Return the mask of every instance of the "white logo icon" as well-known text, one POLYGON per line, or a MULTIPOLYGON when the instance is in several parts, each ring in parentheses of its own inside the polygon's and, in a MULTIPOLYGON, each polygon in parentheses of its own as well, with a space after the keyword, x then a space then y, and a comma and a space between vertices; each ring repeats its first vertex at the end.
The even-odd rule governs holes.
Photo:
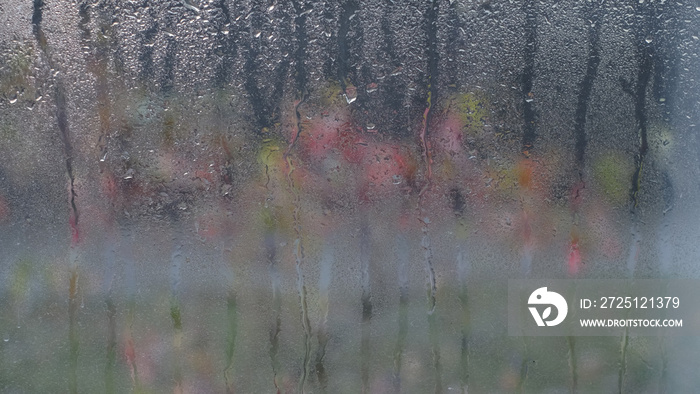
POLYGON ((560 294, 551 291, 547 291, 547 287, 542 287, 535 290, 530 296, 528 300, 529 305, 553 305, 557 310, 557 314, 555 319, 549 321, 545 320, 551 315, 552 310, 551 306, 547 307, 543 312, 541 317, 536 307, 528 307, 531 313, 538 326, 555 326, 561 323, 565 318, 568 311, 568 307, 566 301, 560 294))

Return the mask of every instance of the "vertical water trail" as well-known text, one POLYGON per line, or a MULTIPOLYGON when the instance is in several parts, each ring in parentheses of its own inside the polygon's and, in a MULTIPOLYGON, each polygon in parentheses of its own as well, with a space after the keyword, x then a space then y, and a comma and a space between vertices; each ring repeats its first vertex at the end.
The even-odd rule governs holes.
MULTIPOLYGON (((523 60, 524 65, 521 76, 521 88, 523 115, 523 133, 521 151, 526 160, 530 157, 537 137, 537 114, 534 103, 533 83, 536 76, 535 71, 535 59, 537 51, 537 6, 535 0, 526 0, 523 4, 523 11, 525 15, 524 29, 525 41, 523 60)), ((525 223, 523 256, 520 262, 521 272, 524 277, 530 276, 534 251, 534 244, 532 239, 531 214, 526 206, 525 211, 525 223)), ((524 179, 520 184, 526 188, 530 188, 530 179, 524 179)), ((524 171, 530 171, 527 167, 524 171)))
POLYGON ((437 283, 432 260, 432 253, 429 232, 430 219, 424 212, 424 203, 425 193, 430 189, 432 182, 432 154, 427 140, 432 119, 433 105, 438 101, 438 88, 439 58, 437 37, 439 6, 438 0, 431 0, 427 7, 423 22, 426 35, 427 74, 428 80, 426 106, 423 116, 423 124, 419 137, 422 145, 423 157, 427 173, 427 180, 419 194, 418 211, 422 234, 421 244, 428 283, 427 299, 428 303, 428 327, 433 359, 433 367, 435 378, 435 393, 442 393, 442 372, 439 339, 439 329, 437 325, 436 302, 437 283))
POLYGON ((621 338, 620 347, 620 361, 618 375, 618 392, 621 394, 625 392, 625 382, 626 374, 627 360, 628 336, 628 330, 626 327, 621 338))
POLYGON ((370 275, 370 258, 371 254, 370 231, 367 221, 367 214, 365 211, 362 215, 363 220, 360 231, 360 249, 359 253, 361 276, 361 288, 362 292, 361 296, 362 310, 361 343, 360 355, 362 388, 362 393, 370 393, 369 381, 370 371, 370 332, 373 309, 371 288, 370 275))
POLYGON ((142 49, 138 57, 138 60, 140 67, 138 80, 148 82, 154 80, 155 76, 154 64, 154 57, 155 45, 149 45, 153 43, 161 27, 157 18, 157 13, 158 11, 156 7, 144 7, 148 15, 145 19, 144 25, 148 27, 138 34, 142 39, 139 44, 142 49))
MULTIPOLYGON (((537 4, 535 0, 526 0, 523 4, 524 19, 524 33, 525 45, 523 51, 523 69, 521 75, 521 88, 523 119, 523 134, 521 148, 521 152, 526 159, 530 158, 537 136, 537 114, 534 102, 533 84, 536 76, 535 69, 535 60, 537 52, 537 4)), ((521 264, 521 270, 523 277, 528 277, 531 271, 534 251, 534 246, 532 235, 530 212, 526 208, 525 217, 525 242, 521 264)), ((518 391, 522 392, 527 380, 529 368, 534 364, 534 360, 530 360, 531 355, 526 338, 523 335, 523 356, 518 391)))
POLYGON ((468 245, 465 241, 467 237, 466 220, 464 216, 466 206, 466 202, 462 192, 457 188, 450 190, 450 196, 452 200, 452 209, 455 216, 456 234, 458 234, 456 252, 456 260, 458 291, 458 296, 460 303, 461 314, 460 329, 461 338, 460 349, 459 375, 460 379, 460 392, 464 394, 468 393, 469 381, 470 330, 471 322, 467 282, 470 276, 471 270, 471 263, 467 253, 468 245))
POLYGON ((297 95, 294 108, 296 121, 296 128, 293 138, 284 155, 287 166, 287 186, 293 195, 294 203, 294 229, 296 238, 294 242, 294 254, 296 262, 297 282, 301 312, 301 320, 304 333, 304 355, 302 369, 302 373, 299 384, 299 392, 304 393, 306 380, 310 369, 311 341, 312 333, 308 314, 307 293, 303 272, 304 257, 303 238, 303 231, 301 223, 301 199, 300 192, 293 182, 292 175, 294 169, 292 159, 289 155, 298 137, 302 133, 300 107, 306 101, 307 95, 306 87, 307 75, 305 64, 307 39, 306 30, 306 9, 299 0, 293 0, 292 4, 295 12, 294 25, 296 49, 294 53, 295 76, 297 95))
POLYGON ((600 62, 600 32, 602 21, 600 5, 596 2, 586 4, 583 17, 588 27, 587 35, 588 41, 588 54, 585 73, 583 78, 579 86, 579 91, 577 105, 574 120, 575 148, 576 161, 579 173, 579 177, 582 181, 584 167, 587 142, 586 125, 588 106, 597 75, 600 62))
MULTIPOLYGON (((632 237, 628 256, 626 264, 627 279, 633 279, 635 276, 636 267, 639 259, 639 254, 641 246, 641 235, 638 229, 638 219, 635 214, 632 220, 631 231, 632 237)), ((629 328, 626 326, 621 339, 620 348, 620 357, 618 373, 618 391, 621 393, 625 392, 625 387, 627 367, 627 358, 628 342, 629 328)))
MULTIPOLYGON (((183 393, 182 350, 183 332, 180 299, 181 275, 181 270, 182 266, 185 261, 185 256, 183 252, 183 237, 181 233, 182 229, 175 229, 176 233, 174 240, 175 245, 171 257, 171 283, 170 314, 173 325, 173 345, 175 356, 175 368, 174 375, 175 385, 174 392, 179 393, 183 393)), ((179 224, 175 220, 174 225, 179 224)))
POLYGON ((274 126, 280 103, 284 95, 285 81, 288 75, 288 70, 290 61, 285 57, 282 61, 277 64, 272 72, 273 76, 262 76, 268 79, 265 83, 275 87, 267 98, 258 84, 256 76, 259 76, 264 68, 259 64, 258 59, 261 54, 257 44, 251 43, 255 31, 261 28, 265 17, 261 12, 251 9, 245 20, 250 20, 247 40, 240 40, 245 49, 245 61, 242 68, 245 79, 243 86, 248 96, 249 101, 255 116, 258 129, 258 134, 261 135, 274 126))
MULTIPOLYGON (((639 57, 638 72, 636 84, 636 91, 634 95, 635 103, 635 114, 637 125, 639 132, 640 143, 638 152, 635 158, 635 162, 636 168, 632 178, 631 193, 632 206, 633 214, 636 209, 638 204, 638 194, 641 186, 643 166, 648 149, 647 130, 646 99, 646 92, 649 82, 651 76, 652 60, 655 55, 653 49, 648 43, 642 42, 637 42, 637 56, 639 57)), ((638 41, 643 41, 639 38, 638 41)))
MULTIPOLYGON (((406 136, 407 130, 411 129, 410 124, 405 121, 410 118, 410 111, 408 107, 404 106, 403 97, 407 96, 407 87, 397 75, 392 75, 393 71, 383 82, 384 92, 381 92, 380 101, 386 110, 383 114, 385 125, 379 128, 385 127, 390 130, 392 134, 406 136)), ((383 40, 381 48, 388 58, 388 62, 385 66, 392 70, 399 69, 403 63, 396 43, 397 39, 401 39, 402 29, 393 24, 392 20, 401 8, 401 4, 397 4, 392 1, 388 1, 383 4, 381 20, 381 29, 383 40)))
MULTIPOLYGON (((356 0, 344 0, 341 4, 337 44, 338 51, 337 64, 337 78, 344 95, 348 104, 352 103, 362 94, 364 90, 351 91, 358 82, 358 71, 356 65, 360 63, 361 52, 364 39, 362 24, 356 18, 361 6, 361 2, 356 0), (353 45, 357 50, 354 58, 353 54, 353 45)), ((371 285, 372 231, 370 225, 369 206, 359 208, 360 229, 359 240, 359 250, 362 316, 361 322, 360 369, 363 393, 370 393, 370 369, 372 350, 370 336, 374 311, 374 303, 371 285)), ((366 111, 362 97, 355 105, 359 105, 358 111, 366 111)))
MULTIPOLYGON (((227 394, 231 394, 235 392, 231 373, 233 369, 235 360, 236 343, 238 334, 238 307, 236 287, 236 260, 231 255, 238 246, 234 244, 233 237, 228 236, 232 230, 230 221, 226 219, 219 229, 222 233, 219 247, 222 265, 227 284, 225 331, 226 340, 224 365, 223 372, 224 382, 227 394)), ((220 141, 226 157, 225 166, 231 168, 234 164, 235 159, 223 135, 220 141)), ((221 185, 232 186, 233 184, 232 178, 230 173, 224 173, 220 179, 221 185)), ((229 202, 225 196, 218 197, 221 210, 224 211, 229 208, 228 204, 229 202)), ((225 3, 221 5, 225 8, 225 3)))
POLYGON ((660 376, 659 381, 659 393, 667 393, 671 392, 668 377, 668 359, 666 341, 666 337, 661 335, 659 342, 659 351, 661 355, 661 361, 662 363, 660 376))
MULTIPOLYGON (((161 75, 158 82, 160 89, 162 95, 167 98, 172 94, 178 94, 174 92, 175 84, 176 71, 178 59, 178 51, 179 41, 173 36, 166 36, 167 42, 165 46, 165 51, 162 62, 162 66, 160 66, 161 75)), ((163 30, 169 31, 175 29, 176 18, 167 18, 163 30)))
MULTIPOLYGON (((587 144, 586 125, 588 106, 600 63, 600 50, 601 6, 598 2, 587 3, 584 9, 584 19, 588 27, 587 35, 588 41, 588 55, 584 77, 580 83, 577 106, 574 119, 575 149, 576 164, 579 179, 572 192, 572 209, 573 223, 570 238, 570 251, 568 259, 568 265, 569 275, 576 275, 582 264, 579 248, 579 223, 580 207, 585 189, 586 180, 584 179, 586 148, 587 144)), ((568 336, 567 341, 571 381, 570 392, 577 392, 578 376, 574 337, 568 336)))
POLYGON ((296 262, 297 282, 297 287, 301 309, 301 319, 304 332, 304 353, 302 369, 302 373, 299 384, 299 392, 304 393, 305 391, 305 383, 309 373, 311 349, 311 331, 310 322, 308 314, 307 293, 306 287, 304 283, 304 277, 302 269, 304 258, 304 252, 300 234, 297 234, 294 244, 294 253, 296 262))
POLYGON ((129 369, 132 382, 132 390, 137 393, 140 392, 141 388, 136 360, 136 348, 134 338, 134 325, 136 310, 136 287, 135 257, 133 254, 133 247, 135 244, 135 238, 128 227, 126 225, 122 239, 128 242, 128 246, 122 248, 123 254, 126 261, 125 268, 125 274, 126 294, 128 306, 125 328, 124 341, 124 352, 127 365, 129 369))
POLYGON ((396 246, 398 265, 399 304, 398 331, 393 360, 394 368, 393 375, 393 382, 395 393, 401 393, 401 370, 403 354, 405 349, 407 333, 408 333, 408 269, 410 257, 408 243, 406 235, 400 232, 396 237, 396 246))
POLYGON ((324 246, 320 267, 320 272, 318 286, 319 286, 320 310, 321 315, 317 331, 318 345, 315 368, 320 387, 322 392, 327 392, 328 378, 324 363, 326 349, 329 339, 327 323, 329 310, 329 290, 332 278, 334 259, 332 244, 329 239, 324 246))
POLYGON ((234 392, 233 383, 230 376, 229 376, 234 364, 234 357, 236 346, 236 342, 238 331, 238 307, 235 286, 235 271, 232 263, 227 263, 229 260, 225 253, 232 250, 225 247, 225 241, 222 240, 220 247, 222 261, 227 268, 227 281, 230 285, 227 294, 226 326, 225 324, 226 334, 225 363, 223 372, 226 389, 227 394, 231 394, 234 392))
MULTIPOLYGON (((287 57, 277 64, 271 74, 262 76, 267 79, 264 83, 274 87, 267 98, 257 80, 264 69, 257 61, 262 52, 253 39, 255 32, 261 29, 266 16, 256 8, 254 3, 243 20, 249 23, 247 30, 238 38, 244 51, 243 56, 244 60, 242 69, 245 80, 242 85, 246 92, 255 117, 257 133, 261 140, 263 151, 267 149, 268 155, 263 160, 266 183, 264 185, 266 192, 263 211, 264 219, 264 228, 263 243, 270 274, 270 281, 272 289, 272 310, 275 322, 269 332, 270 342, 269 355, 273 372, 273 383, 277 393, 282 392, 281 371, 281 363, 279 359, 280 341, 280 335, 282 328, 282 306, 281 281, 278 258, 276 252, 278 237, 279 223, 270 204, 274 199, 274 193, 271 174, 273 170, 270 166, 271 157, 279 148, 273 144, 269 137, 271 130, 275 125, 280 102, 284 96, 285 81, 288 75, 288 69, 290 62, 287 57)), ((226 19, 231 20, 228 7, 223 6, 222 10, 226 19)), ((295 110, 299 109, 296 103, 295 110)))
POLYGON ((44 0, 33 0, 32 25, 33 33, 46 62, 53 73, 53 79, 57 124, 62 142, 65 159, 65 166, 69 182, 68 187, 69 191, 71 240, 69 258, 69 272, 70 270, 68 309, 69 331, 69 388, 69 392, 74 393, 78 392, 77 371, 79 348, 79 336, 77 329, 78 294, 79 290, 78 285, 79 276, 78 265, 78 249, 81 241, 79 229, 79 213, 76 202, 75 177, 73 169, 73 149, 67 114, 67 104, 62 80, 58 73, 58 68, 52 59, 46 36, 42 27, 44 0))
POLYGON ((523 237, 525 240, 523 247, 522 254, 520 261, 520 273, 523 278, 528 278, 531 274, 533 258, 534 254, 534 244, 532 240, 532 228, 530 214, 527 210, 524 214, 524 228, 523 237))
MULTIPOLYGON (((307 73, 305 67, 306 49, 307 41, 306 26, 307 10, 299 0, 293 0, 292 4, 295 12, 294 25, 296 48, 294 52, 294 71, 296 90, 296 96, 294 108, 296 120, 296 128, 291 141, 285 153, 285 158, 288 156, 295 144, 302 130, 301 123, 301 115, 299 111, 300 106, 306 101, 308 94, 306 86, 307 82, 307 73)), ((289 170, 292 170, 290 166, 289 170)))
POLYGON ((423 251, 423 256, 428 282, 428 290, 427 294, 428 298, 428 316, 432 315, 435 311, 436 303, 436 296, 437 288, 435 272, 432 263, 432 253, 429 235, 428 226, 431 222, 427 217, 422 220, 421 232, 422 230, 421 247, 423 251))
MULTIPOLYGON (((371 238, 367 208, 360 208, 359 258, 360 262, 362 319, 361 327, 360 362, 360 372, 362 384, 361 393, 368 393, 370 389, 369 383, 370 371, 370 332, 373 309, 370 274, 371 238)), ((339 18, 339 24, 337 36, 337 47, 338 53, 336 62, 337 68, 337 79, 348 103, 352 103, 347 88, 350 81, 352 64, 351 59, 351 24, 360 8, 360 3, 356 0, 344 0, 341 4, 341 12, 339 18)), ((362 42, 362 32, 359 27, 354 38, 357 42, 362 42)))
POLYGON ((428 322, 429 336, 433 361, 433 368, 435 376, 435 393, 442 393, 442 370, 440 348, 440 334, 437 322, 436 303, 437 284, 436 277, 432 261, 432 252, 428 227, 431 221, 426 217, 422 220, 421 229, 422 233, 421 246, 423 250, 423 255, 428 282, 427 298, 428 304, 428 322))
POLYGON ((226 3, 226 0, 220 0, 216 5, 221 11, 222 19, 221 23, 217 26, 217 34, 215 38, 220 45, 222 53, 221 61, 217 66, 215 72, 214 81, 217 87, 224 88, 229 83, 232 66, 238 53, 238 49, 236 40, 237 32, 234 30, 235 26, 231 24, 232 20, 232 16, 229 8, 226 3))
POLYGON ((269 352, 273 374, 273 382, 278 394, 281 392, 281 383, 279 380, 281 366, 278 354, 279 352, 279 336, 281 332, 281 281, 276 254, 276 238, 274 228, 275 224, 271 224, 270 228, 266 229, 264 237, 264 242, 270 274, 273 301, 272 306, 274 317, 274 325, 270 332, 270 347, 269 352))
MULTIPOLYGON (((523 255, 521 258, 520 264, 521 276, 525 279, 529 278, 532 264, 534 249, 531 232, 532 232, 530 214, 527 210, 525 213, 524 226, 524 233, 525 243, 523 247, 523 255)), ((531 355, 529 348, 527 337, 524 334, 521 338, 522 342, 522 357, 520 374, 517 389, 517 393, 522 393, 527 379, 531 361, 532 361, 534 366, 534 360, 530 359, 531 355)))
MULTIPOLYGON (((84 1, 79 6, 79 12, 80 20, 78 24, 78 28, 81 33, 81 41, 83 48, 90 49, 85 54, 88 71, 94 76, 95 80, 96 106, 99 122, 99 136, 97 146, 99 150, 98 154, 100 169, 101 173, 105 171, 105 162, 107 154, 110 129, 111 104, 109 96, 110 91, 108 78, 108 64, 109 58, 108 54, 109 46, 108 40, 93 40, 89 25, 91 21, 89 1, 84 1)), ((111 20, 105 20, 108 18, 98 18, 100 34, 107 38, 111 33, 111 20)))
POLYGON ((103 257, 105 264, 105 272, 103 280, 103 291, 105 298, 105 304, 107 312, 107 326, 108 328, 107 337, 105 375, 105 393, 115 393, 115 382, 114 377, 116 364, 117 346, 116 321, 116 306, 114 302, 112 289, 115 276, 115 269, 117 256, 117 249, 116 238, 113 234, 111 239, 107 241, 106 250, 103 257))
MULTIPOLYGON (((635 42, 637 58, 637 77, 634 91, 628 86, 622 86, 631 95, 634 101, 634 110, 640 142, 637 154, 635 158, 635 170, 633 174, 630 194, 632 221, 631 229, 632 237, 626 268, 628 278, 634 278, 641 244, 641 235, 638 228, 640 220, 637 210, 639 193, 641 187, 643 167, 648 149, 647 130, 647 120, 646 95, 653 67, 653 61, 657 56, 653 46, 646 38, 649 33, 656 30, 657 20, 653 6, 645 10, 638 4, 635 10, 643 23, 638 22, 635 28, 635 42)), ((627 359, 628 330, 627 326, 621 340, 620 353, 620 360, 618 381, 620 393, 625 391, 625 379, 627 359)))
MULTIPOLYGON (((669 278, 672 272, 671 265, 672 267, 674 249, 672 240, 673 236, 671 228, 673 222, 672 215, 668 213, 674 202, 674 196, 671 194, 665 198, 666 206, 663 217, 657 231, 658 236, 657 241, 657 251, 659 258, 659 274, 660 278, 669 278)), ((662 368, 659 380, 659 392, 662 393, 670 392, 668 377, 668 357, 666 349, 666 340, 663 336, 659 338, 659 352, 661 355, 662 368)), ((668 187, 671 188, 670 184, 668 187)))
POLYGON ((578 392, 578 373, 576 353, 575 354, 576 349, 575 336, 567 336, 568 356, 570 374, 571 374, 570 392, 574 393, 578 392))
MULTIPOLYGON (((664 22, 664 35, 655 43, 655 55, 653 61, 653 89, 654 101, 660 102, 659 109, 667 125, 671 126, 671 119, 676 117, 676 102, 682 95, 678 94, 677 86, 680 79, 678 73, 682 63, 682 45, 680 45, 680 36, 683 31, 680 11, 685 5, 679 2, 661 3, 661 15, 673 15, 664 22)), ((673 182, 671 170, 665 165, 661 165, 662 169, 663 207, 663 217, 657 228, 657 241, 656 246, 659 262, 658 273, 661 278, 669 278, 673 271, 674 250, 673 239, 675 215, 673 209, 676 203, 676 187, 673 182)), ((659 380, 659 393, 671 392, 668 377, 668 357, 665 337, 660 337, 659 344, 662 368, 659 380)), ((687 155, 677 151, 671 146, 667 146, 665 154, 681 157, 687 155)), ((659 23, 657 20, 651 23, 659 23)))
POLYGON ((523 129, 524 131, 522 141, 522 152, 528 158, 536 140, 536 125, 537 115, 534 104, 533 84, 535 77, 535 60, 537 48, 537 9, 535 0, 526 0, 523 5, 525 16, 525 23, 524 27, 525 39, 524 56, 523 60, 524 66, 521 76, 521 92, 523 100, 522 104, 524 121, 523 129))
MULTIPOLYGON (((81 42, 84 48, 91 49, 85 52, 88 71, 95 77, 96 103, 99 121, 99 134, 97 155, 100 172, 110 185, 102 192, 110 204, 104 226, 106 230, 105 251, 103 258, 105 262, 104 292, 107 315, 107 329, 106 362, 104 374, 105 384, 105 392, 112 394, 115 390, 114 376, 116 364, 117 343, 116 334, 116 306, 114 302, 112 291, 112 283, 115 277, 116 251, 118 244, 118 231, 114 228, 116 215, 114 208, 117 204, 117 196, 116 185, 112 185, 113 179, 105 167, 109 139, 111 107, 109 96, 109 86, 107 78, 107 64, 108 60, 107 45, 93 42, 89 25, 91 21, 89 2, 85 1, 79 4, 78 12, 80 19, 77 27, 81 33, 81 42)), ((102 18, 98 21, 101 34, 108 36, 110 32, 111 22, 102 18)))
MULTIPOLYGON (((79 350, 79 335, 77 331, 77 314, 79 306, 78 301, 78 284, 79 276, 77 268, 77 263, 71 263, 71 270, 69 282, 69 306, 68 304, 69 325, 69 392, 74 393, 78 393, 77 369, 79 350)), ((71 248, 71 262, 77 261, 77 253, 74 248, 71 248)))
MULTIPOLYGON (((288 170, 287 175, 287 186, 293 197, 293 219, 295 236, 294 245, 294 254, 296 266, 297 280, 297 288, 299 297, 301 312, 301 320, 304 333, 304 353, 302 369, 302 373, 299 384, 299 392, 303 393, 307 376, 309 372, 311 348, 311 331, 310 322, 308 314, 307 293, 303 272, 304 258, 303 237, 302 239, 303 231, 301 223, 301 201, 300 193, 297 189, 292 178, 294 167, 292 159, 286 152, 284 156, 286 160, 288 170)), ((300 122, 298 109, 296 110, 298 131, 297 129, 296 135, 300 134, 300 122)), ((288 150, 292 148, 291 143, 288 150)))
MULTIPOLYGON (((669 278, 672 273, 672 266, 674 258, 673 236, 674 216, 672 209, 675 203, 675 197, 674 188, 671 181, 669 172, 664 172, 664 204, 663 217, 657 229, 657 244, 656 244, 659 262, 659 274, 660 278, 669 278)), ((661 358, 662 367, 659 379, 659 392, 662 393, 670 392, 668 377, 668 367, 669 361, 667 352, 666 337, 659 337, 659 351, 661 358)))
POLYGON ((521 394, 525 392, 524 387, 525 384, 529 375, 530 369, 532 367, 536 364, 535 360, 531 360, 526 358, 524 358, 521 363, 520 374, 520 378, 516 390, 517 393, 521 394))
POLYGON ((347 81, 350 68, 350 45, 349 41, 350 24, 356 13, 359 9, 359 4, 357 0, 344 0, 341 5, 342 10, 339 19, 339 24, 337 44, 338 49, 337 64, 337 78, 343 93, 346 93, 347 81))
POLYGON ((672 273, 672 266, 674 250, 673 245, 673 223, 672 216, 668 211, 664 215, 657 229, 658 238, 656 247, 659 258, 659 273, 662 278, 669 277, 672 273))
POLYGON ((426 106, 423 116, 423 123, 421 132, 419 137, 422 145, 423 157, 427 169, 428 185, 432 177, 432 156, 429 144, 426 139, 429 133, 429 128, 432 120, 433 104, 437 102, 438 98, 438 87, 439 59, 437 36, 439 7, 438 0, 431 0, 425 13, 425 17, 423 22, 426 35, 427 76, 428 78, 426 106))
POLYGON ((229 376, 234 364, 234 355, 236 347, 236 341, 238 329, 238 316, 237 309, 238 309, 235 291, 231 288, 227 295, 226 333, 226 345, 224 377, 227 393, 234 393, 233 384, 230 376, 229 376))
POLYGON ((281 281, 277 258, 277 235, 280 224, 270 204, 274 199, 274 192, 271 188, 271 174, 273 170, 270 166, 273 156, 278 150, 277 146, 268 141, 263 143, 263 154, 267 153, 266 157, 262 157, 262 163, 264 167, 265 183, 264 185, 266 193, 262 211, 263 223, 263 245, 267 264, 269 269, 270 281, 272 293, 272 310, 274 318, 274 323, 269 333, 270 339, 269 355, 273 374, 273 383, 277 393, 281 392, 280 372, 281 368, 279 357, 279 338, 282 326, 281 313, 282 313, 281 298, 281 281))
POLYGON ((640 233, 637 227, 637 223, 633 223, 631 229, 632 238, 631 240, 629 252, 626 265, 626 272, 628 278, 634 278, 635 274, 636 266, 639 259, 639 255, 640 251, 642 238, 640 233))
POLYGON ((459 296, 461 311, 461 320, 460 331, 461 335, 460 362, 460 373, 461 393, 464 394, 468 393, 469 379, 469 355, 470 325, 471 319, 470 314, 468 293, 467 280, 471 270, 471 266, 468 257, 464 251, 460 250, 457 254, 457 268, 459 287, 459 296))
MULTIPOLYGON (((432 176, 432 160, 430 148, 427 139, 429 120, 431 116, 432 102, 432 90, 428 90, 428 96, 426 102, 426 108, 423 114, 423 122, 421 130, 419 137, 421 144, 421 148, 424 162, 426 166, 427 172, 427 177, 429 180, 432 176)), ((428 188, 429 182, 427 182, 424 188, 421 193, 428 188)))
POLYGON ((141 388, 136 360, 136 348, 133 335, 134 329, 136 302, 133 297, 129 300, 128 313, 127 311, 124 351, 126 362, 128 366, 132 383, 132 388, 133 392, 140 392, 141 388))

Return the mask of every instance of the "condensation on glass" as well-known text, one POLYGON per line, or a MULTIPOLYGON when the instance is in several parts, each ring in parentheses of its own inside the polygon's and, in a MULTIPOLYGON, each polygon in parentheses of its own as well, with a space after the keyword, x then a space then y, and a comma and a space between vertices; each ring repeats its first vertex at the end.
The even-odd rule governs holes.
POLYGON ((0 392, 324 392, 329 393, 526 392, 690 392, 698 386, 696 338, 526 338, 507 336, 506 285, 509 278, 697 278, 700 257, 699 144, 700 3, 669 1, 378 1, 251 1, 211 0, 125 1, 1 0, 0 11, 0 392))

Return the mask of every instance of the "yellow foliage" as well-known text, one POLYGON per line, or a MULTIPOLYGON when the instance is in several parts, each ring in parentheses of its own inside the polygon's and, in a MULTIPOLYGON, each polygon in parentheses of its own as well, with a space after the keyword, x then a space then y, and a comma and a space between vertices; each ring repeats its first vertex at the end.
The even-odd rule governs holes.
POLYGON ((490 110, 487 100, 481 94, 471 93, 461 93, 455 95, 450 98, 450 108, 457 113, 460 121, 465 131, 475 133, 482 129, 489 116, 490 110))
POLYGON ((621 153, 611 152, 598 157, 593 164, 593 173, 595 182, 600 188, 609 202, 616 204, 624 204, 628 197, 628 193, 630 189, 630 181, 635 168, 631 158, 621 153))

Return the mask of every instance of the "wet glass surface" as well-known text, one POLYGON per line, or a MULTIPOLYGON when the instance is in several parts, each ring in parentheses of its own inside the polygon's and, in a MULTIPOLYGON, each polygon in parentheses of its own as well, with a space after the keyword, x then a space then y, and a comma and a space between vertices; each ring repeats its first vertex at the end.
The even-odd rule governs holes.
POLYGON ((658 1, 338 1, 126 1, 0 0, 0 343, 0 392, 371 392, 692 392, 699 383, 696 368, 700 346, 696 337, 509 337, 505 322, 508 278, 698 278, 700 252, 699 143, 700 6, 692 2, 658 1))

